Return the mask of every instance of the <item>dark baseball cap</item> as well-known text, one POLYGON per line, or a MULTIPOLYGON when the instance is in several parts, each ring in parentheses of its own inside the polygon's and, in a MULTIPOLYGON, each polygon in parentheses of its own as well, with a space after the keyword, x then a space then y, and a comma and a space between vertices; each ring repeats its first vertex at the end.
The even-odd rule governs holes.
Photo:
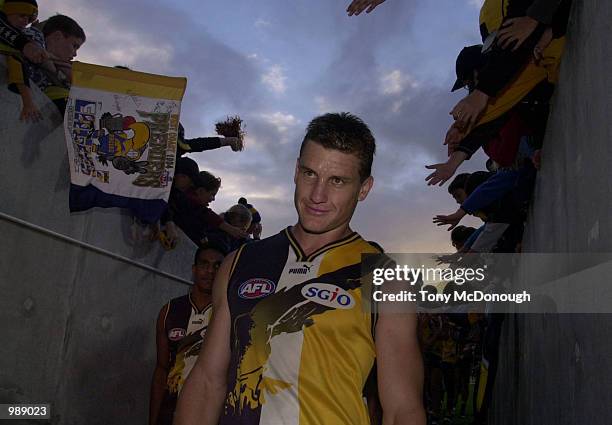
POLYGON ((176 162, 175 170, 175 174, 181 174, 185 175, 189 177, 193 180, 195 184, 198 179, 199 181, 199 168, 197 164, 193 159, 185 157, 180 157, 176 162))
POLYGON ((482 45, 475 45, 464 47, 459 54, 456 60, 456 73, 457 79, 451 90, 453 92, 464 86, 466 80, 472 80, 473 76, 473 71, 480 68, 484 65, 484 61, 482 53, 482 45))

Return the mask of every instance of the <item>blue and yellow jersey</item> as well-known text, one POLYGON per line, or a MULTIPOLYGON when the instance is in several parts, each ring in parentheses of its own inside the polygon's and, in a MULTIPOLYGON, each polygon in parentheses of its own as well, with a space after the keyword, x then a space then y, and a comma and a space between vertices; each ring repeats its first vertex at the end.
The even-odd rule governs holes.
POLYGON ((361 294, 361 253, 381 253, 378 249, 355 233, 325 246, 310 255, 306 256, 288 228, 278 234, 256 243, 244 245, 236 255, 230 276, 227 295, 231 319, 231 358, 227 394, 220 425, 287 424, 305 425, 318 424, 369 424, 368 414, 363 399, 363 387, 374 363, 375 349, 373 334, 375 316, 362 307, 370 298, 361 294))

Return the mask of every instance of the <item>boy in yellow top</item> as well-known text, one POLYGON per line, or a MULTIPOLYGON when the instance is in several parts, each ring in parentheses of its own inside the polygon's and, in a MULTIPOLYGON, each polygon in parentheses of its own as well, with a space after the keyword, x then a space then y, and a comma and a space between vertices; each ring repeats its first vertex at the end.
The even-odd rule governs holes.
MULTIPOLYGON (((6 17, 7 22, 22 33, 35 41, 38 45, 44 49, 44 37, 36 37, 37 34, 35 30, 27 27, 35 21, 38 15, 38 7, 35 0, 5 0, 2 6, 2 10, 6 17)), ((15 87, 21 96, 23 105, 21 110, 20 119, 26 121, 38 121, 41 116, 39 110, 33 101, 30 89, 22 80, 15 84, 15 87)), ((15 72, 21 72, 21 65, 14 57, 10 56, 7 59, 7 65, 9 69, 9 80, 15 72)))
POLYGON ((30 81, 37 85, 56 105, 63 115, 69 91, 71 76, 71 63, 80 47, 84 43, 86 38, 83 30, 76 21, 67 16, 58 14, 40 24, 42 31, 34 28, 29 28, 38 42, 44 44, 48 52, 52 57, 53 64, 46 64, 36 65, 28 61, 14 62, 9 67, 9 83, 11 88, 19 90, 19 86, 29 86, 30 81))

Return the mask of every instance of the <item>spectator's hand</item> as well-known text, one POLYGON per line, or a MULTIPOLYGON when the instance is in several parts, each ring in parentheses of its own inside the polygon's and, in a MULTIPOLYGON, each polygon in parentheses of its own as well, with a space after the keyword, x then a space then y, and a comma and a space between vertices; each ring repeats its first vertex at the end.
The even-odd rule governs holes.
POLYGON ((237 152, 242 151, 244 147, 244 144, 242 139, 238 137, 225 137, 224 141, 225 145, 230 146, 232 150, 232 151, 237 152))
POLYGON ((523 16, 521 17, 513 18, 506 20, 497 35, 497 44, 504 49, 512 47, 512 51, 517 50, 527 38, 531 35, 538 25, 538 21, 528 16, 523 16))
POLYGON ((466 214, 466 213, 463 209, 459 208, 456 212, 449 215, 437 215, 433 218, 433 222, 439 226, 450 225, 450 226, 447 230, 451 230, 457 226, 461 220, 466 214))
POLYGON ((459 124, 465 126, 462 128, 470 128, 476 124, 478 119, 485 109, 489 100, 489 96, 479 90, 475 90, 457 103, 450 113, 456 121, 459 121, 459 124))
POLYGON ((22 50, 22 52, 26 59, 34 63, 38 64, 43 62, 49 58, 48 52, 37 44, 31 41, 25 44, 22 50))
POLYGON ((372 12, 378 5, 382 4, 386 0, 353 0, 349 6, 348 5, 347 11, 349 16, 358 15, 362 12, 367 8, 366 13, 372 12))
POLYGON ((149 227, 147 231, 148 235, 148 239, 152 242, 158 239, 159 239, 160 228, 158 222, 157 222, 153 224, 149 224, 149 227))
POLYGON ((542 35, 540 39, 534 48, 534 59, 536 63, 542 60, 543 56, 543 52, 550 44, 553 38, 553 33, 552 28, 547 28, 542 35))
POLYGON ((161 244, 165 250, 170 250, 175 248, 178 242, 179 238, 178 233, 176 227, 174 223, 170 221, 166 223, 163 230, 159 232, 159 239, 161 244))
POLYGON ((434 172, 427 176, 425 180, 428 181, 428 186, 439 184, 441 186, 449 179, 455 174, 456 168, 449 162, 444 163, 435 164, 431 165, 427 165, 426 168, 431 170, 435 170, 434 172))
POLYGON ((28 102, 24 102, 20 115, 20 121, 28 123, 35 123, 40 121, 43 117, 40 111, 34 103, 28 102))
POLYGON ((462 123, 457 121, 453 123, 447 132, 445 138, 444 145, 447 145, 448 149, 448 157, 456 150, 459 145, 461 141, 466 136, 467 132, 461 124, 462 123))

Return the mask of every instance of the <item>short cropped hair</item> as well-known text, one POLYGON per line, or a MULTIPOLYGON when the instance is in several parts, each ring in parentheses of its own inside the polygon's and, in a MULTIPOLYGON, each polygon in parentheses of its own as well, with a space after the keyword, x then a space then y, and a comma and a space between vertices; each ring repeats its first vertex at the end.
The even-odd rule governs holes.
POLYGON ((225 257, 228 253, 226 248, 223 246, 214 242, 208 241, 201 243, 197 249, 194 256, 194 265, 196 265, 200 254, 207 250, 214 250, 220 253, 225 257))
POLYGON ((456 176, 450 184, 449 183, 448 190, 449 194, 452 194, 455 190, 460 189, 465 189, 465 185, 470 175, 470 173, 461 173, 456 176))
POLYGON ((215 176, 207 171, 201 171, 199 174, 200 179, 200 183, 198 186, 203 188, 210 192, 216 191, 220 188, 221 184, 221 178, 215 176))
POLYGON ((81 26, 73 19, 64 15, 58 14, 51 17, 44 22, 43 33, 45 37, 57 31, 62 32, 66 36, 73 36, 82 39, 84 43, 86 39, 85 33, 81 26))
POLYGON ((302 155, 306 144, 309 141, 317 143, 326 148, 356 155, 359 159, 361 163, 359 172, 361 181, 365 181, 371 174, 371 169, 376 146, 374 137, 369 128, 361 119, 356 116, 346 112, 340 113, 328 113, 314 118, 308 125, 305 136, 300 147, 300 156, 302 155))

